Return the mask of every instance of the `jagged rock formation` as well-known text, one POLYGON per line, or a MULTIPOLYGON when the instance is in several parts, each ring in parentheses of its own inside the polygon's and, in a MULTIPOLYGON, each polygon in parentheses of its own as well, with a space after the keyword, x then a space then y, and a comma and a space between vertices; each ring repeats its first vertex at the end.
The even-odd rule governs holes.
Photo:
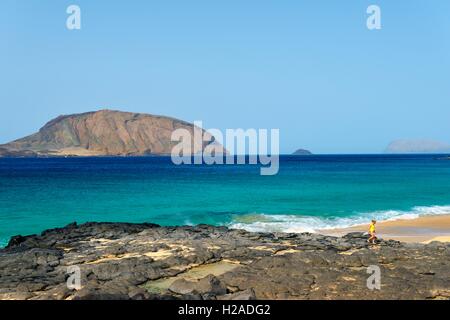
POLYGON ((369 245, 362 233, 352 233, 340 238, 315 234, 256 233, 204 225, 192 227, 161 227, 151 224, 101 223, 89 223, 81 225, 72 224, 63 228, 48 230, 39 235, 12 238, 7 248, 0 250, 0 299, 251 299, 450 299, 450 244, 435 242, 428 244, 405 244, 395 241, 382 241, 376 245, 369 245), (381 290, 371 290, 367 289, 368 266, 379 266, 381 273, 381 290), (81 288, 67 287, 68 266, 79 267, 81 278, 81 288))
POLYGON ((430 140, 398 140, 391 142, 388 146, 385 151, 387 153, 407 154, 408 153, 450 153, 450 145, 442 142, 430 140))
POLYGON ((145 114, 105 110, 71 115, 60 116, 50 121, 36 133, 26 137, 0 146, 0 156, 108 156, 151 155, 159 155, 170 154, 172 149, 178 142, 171 141, 172 132, 177 129, 186 129, 194 138, 194 131, 204 134, 207 141, 199 143, 192 138, 191 143, 191 149, 193 154, 200 152, 209 144, 214 143, 214 137, 192 124, 172 118, 145 114))

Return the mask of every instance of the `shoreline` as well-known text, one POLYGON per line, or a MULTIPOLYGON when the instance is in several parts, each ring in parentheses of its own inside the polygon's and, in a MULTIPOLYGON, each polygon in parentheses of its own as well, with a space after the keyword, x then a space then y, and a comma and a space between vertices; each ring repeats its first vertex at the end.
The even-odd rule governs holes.
MULTIPOLYGON (((407 219, 389 220, 377 222, 376 227, 376 231, 379 238, 390 240, 395 240, 408 243, 428 243, 433 241, 450 242, 450 213, 445 215, 431 215, 423 216, 413 219, 407 219)), ((365 225, 359 225, 343 228, 317 230, 317 233, 330 236, 343 236, 351 232, 367 232, 370 221, 365 225)))
POLYGON ((0 300, 82 300, 115 299, 157 300, 162 299, 231 300, 254 300, 297 299, 306 300, 329 299, 333 300, 440 299, 450 299, 448 262, 450 258, 450 244, 437 242, 430 244, 406 244, 391 240, 382 240, 375 246, 367 243, 367 238, 363 233, 353 232, 341 238, 316 234, 256 233, 206 225, 175 227, 164 227, 149 223, 91 223, 79 224, 73 223, 61 228, 46 230, 39 235, 21 236, 14 237, 7 248, 0 250, 0 300), (379 266, 383 276, 383 290, 367 290, 367 269, 374 265, 379 266), (80 287, 67 286, 68 268, 75 268, 79 271, 80 287), (415 290, 410 290, 413 282, 415 290))
MULTIPOLYGON (((401 218, 393 220, 385 220, 377 221, 376 227, 376 231, 378 238, 389 240, 394 240, 409 243, 429 243, 433 241, 437 241, 446 243, 450 242, 450 213, 446 214, 426 215, 411 219, 405 219, 401 218)), ((346 227, 319 229, 309 232, 318 235, 341 237, 353 232, 360 232, 367 233, 370 220, 365 224, 360 224, 346 227)), ((0 241, 0 249, 5 248, 11 239, 18 235, 14 235, 0 241)), ((274 232, 281 233, 297 233, 299 234, 307 232, 294 232, 287 230, 285 231, 269 231, 270 233, 274 232)), ((244 230, 250 232, 259 232, 242 228, 236 228, 225 226, 231 230, 244 230)), ((102 223, 117 223, 112 221, 102 223)), ((171 227, 185 227, 181 225, 171 227)), ((30 235, 40 234, 39 232, 30 235)), ((133 222, 128 222, 132 224, 133 222)))

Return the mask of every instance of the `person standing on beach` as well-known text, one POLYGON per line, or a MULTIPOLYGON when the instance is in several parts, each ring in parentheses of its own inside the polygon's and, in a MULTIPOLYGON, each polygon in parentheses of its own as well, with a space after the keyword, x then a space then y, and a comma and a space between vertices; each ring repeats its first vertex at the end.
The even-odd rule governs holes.
POLYGON ((370 225, 369 228, 369 234, 370 236, 368 240, 366 240, 370 243, 371 243, 375 244, 377 239, 376 234, 375 228, 376 220, 372 220, 370 225))

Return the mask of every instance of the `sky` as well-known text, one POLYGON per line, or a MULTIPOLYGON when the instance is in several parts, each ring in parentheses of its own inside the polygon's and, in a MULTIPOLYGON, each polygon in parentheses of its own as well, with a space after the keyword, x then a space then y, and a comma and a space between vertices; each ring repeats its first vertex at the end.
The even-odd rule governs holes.
POLYGON ((165 115, 189 121, 202 120, 205 128, 280 129, 280 153, 290 153, 299 148, 306 148, 315 153, 380 153, 394 139, 432 139, 450 143, 450 0, 354 1, 299 0, 144 0, 70 0, 2 0, 0 10, 0 144, 35 132, 49 120, 61 114, 70 114, 102 109, 109 109, 165 115), (81 30, 68 30, 66 8, 73 3, 81 8, 81 30), (381 30, 368 30, 366 8, 373 3, 381 8, 381 30))

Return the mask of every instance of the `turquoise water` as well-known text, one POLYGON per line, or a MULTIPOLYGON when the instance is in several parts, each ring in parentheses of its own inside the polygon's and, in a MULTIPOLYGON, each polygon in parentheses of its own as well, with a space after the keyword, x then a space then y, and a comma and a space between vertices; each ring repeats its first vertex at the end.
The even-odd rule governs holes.
POLYGON ((274 176, 259 176, 259 167, 254 165, 191 165, 175 166, 167 157, 102 158, 0 159, 0 244, 4 245, 12 235, 38 233, 45 229, 64 225, 71 222, 106 221, 153 222, 163 225, 179 225, 205 223, 244 228, 251 230, 312 231, 321 228, 352 225, 373 218, 380 220, 398 217, 414 218, 420 215, 450 213, 450 160, 436 160, 437 156, 353 156, 324 156, 303 157, 281 156, 279 174, 274 176))

